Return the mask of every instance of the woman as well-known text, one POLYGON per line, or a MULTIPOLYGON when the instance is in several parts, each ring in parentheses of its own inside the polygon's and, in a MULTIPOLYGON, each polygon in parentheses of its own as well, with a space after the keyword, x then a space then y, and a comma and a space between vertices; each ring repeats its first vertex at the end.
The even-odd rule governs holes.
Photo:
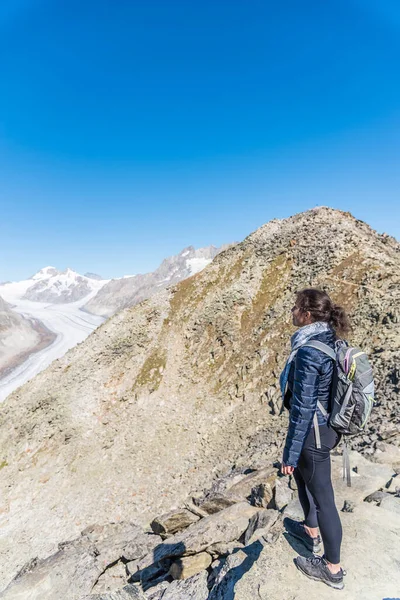
POLYGON ((281 387, 285 406, 290 412, 289 425, 284 449, 281 472, 285 475, 293 474, 297 484, 300 502, 306 519, 301 523, 285 518, 285 527, 288 532, 302 541, 308 549, 316 554, 320 549, 321 538, 324 545, 324 556, 312 555, 307 558, 299 556, 294 560, 297 568, 310 578, 323 582, 336 589, 343 589, 343 573, 340 564, 340 549, 342 538, 342 528, 338 512, 335 505, 331 476, 330 451, 339 443, 340 435, 328 425, 329 402, 335 362, 320 349, 303 345, 310 341, 320 341, 334 349, 337 336, 343 335, 350 329, 347 315, 341 307, 334 305, 328 294, 320 290, 309 288, 298 293, 292 311, 293 324, 300 328, 291 338, 292 350, 281 376, 281 387), (319 425, 314 428, 315 418, 319 425))

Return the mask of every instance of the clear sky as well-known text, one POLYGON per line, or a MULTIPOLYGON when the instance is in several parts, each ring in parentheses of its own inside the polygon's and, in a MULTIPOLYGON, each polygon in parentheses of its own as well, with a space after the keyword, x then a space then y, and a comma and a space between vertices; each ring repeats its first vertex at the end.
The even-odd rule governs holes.
POLYGON ((240 240, 271 218, 281 218, 322 204, 350 211, 379 231, 400 237, 399 193, 400 187, 400 0, 288 0, 281 2, 262 0, 0 0, 0 280, 25 278, 45 265, 97 272, 107 277, 153 270, 165 256, 177 253, 186 245, 202 246, 240 240))

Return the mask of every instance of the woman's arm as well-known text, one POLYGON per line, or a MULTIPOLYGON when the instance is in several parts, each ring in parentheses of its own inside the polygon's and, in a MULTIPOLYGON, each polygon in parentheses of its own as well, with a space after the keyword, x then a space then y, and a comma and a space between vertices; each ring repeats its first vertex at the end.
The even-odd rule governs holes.
POLYGON ((307 347, 299 349, 296 356, 293 388, 289 424, 283 456, 283 465, 296 467, 306 438, 310 430, 313 418, 317 406, 320 370, 319 351, 313 348, 307 347))

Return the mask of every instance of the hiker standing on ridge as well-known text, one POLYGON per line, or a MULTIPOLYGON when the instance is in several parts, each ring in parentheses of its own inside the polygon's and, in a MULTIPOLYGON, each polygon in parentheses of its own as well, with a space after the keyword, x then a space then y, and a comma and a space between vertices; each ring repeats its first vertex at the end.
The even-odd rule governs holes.
POLYGON ((320 552, 321 537, 324 547, 324 555, 299 556, 294 560, 298 569, 312 579, 323 582, 336 589, 342 589, 344 573, 340 565, 340 550, 342 538, 342 527, 335 503, 331 477, 330 451, 340 442, 340 436, 328 423, 334 367, 333 359, 316 347, 304 346, 309 342, 320 342, 334 349, 337 336, 345 334, 350 329, 348 317, 342 308, 334 304, 326 292, 311 288, 298 292, 292 311, 293 324, 299 328, 291 339, 292 350, 281 376, 280 381, 285 406, 290 412, 289 425, 284 450, 281 470, 284 475, 293 474, 297 484, 300 503, 303 509, 305 520, 301 522, 286 518, 285 525, 287 532, 301 540, 312 553, 320 552))

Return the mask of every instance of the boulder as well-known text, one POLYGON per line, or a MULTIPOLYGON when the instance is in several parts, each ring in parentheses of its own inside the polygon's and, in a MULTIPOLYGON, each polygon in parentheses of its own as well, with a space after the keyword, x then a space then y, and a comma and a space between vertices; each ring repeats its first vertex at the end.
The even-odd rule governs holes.
POLYGON ((190 525, 198 521, 200 517, 186 509, 182 509, 180 510, 175 510, 155 519, 151 523, 151 527, 154 533, 161 535, 163 537, 167 534, 173 534, 185 529, 190 525))
POLYGON ((208 575, 207 571, 203 571, 185 580, 175 580, 167 587, 162 596, 162 600, 208 600, 209 592, 207 584, 208 575))
POLYGON ((200 552, 199 554, 183 557, 173 562, 169 570, 169 573, 174 580, 179 579, 186 579, 206 569, 211 565, 212 559, 210 554, 206 552, 200 552))

